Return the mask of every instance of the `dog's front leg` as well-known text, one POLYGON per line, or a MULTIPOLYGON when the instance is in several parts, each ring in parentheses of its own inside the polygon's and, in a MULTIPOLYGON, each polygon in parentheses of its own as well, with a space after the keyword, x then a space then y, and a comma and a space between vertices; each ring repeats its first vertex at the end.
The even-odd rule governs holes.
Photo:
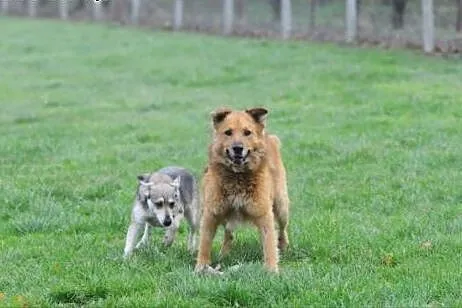
POLYGON ((254 222, 259 230, 262 244, 263 248, 264 260, 265 265, 268 270, 272 272, 278 272, 278 253, 276 232, 275 228, 274 219, 272 211, 261 217, 257 218, 254 222))
POLYGON ((192 254, 194 254, 197 250, 197 240, 199 231, 200 217, 200 213, 196 206, 195 205, 194 208, 193 212, 190 211, 186 212, 186 218, 188 222, 189 226, 188 239, 187 245, 188 247, 188 251, 192 254))
POLYGON ((173 224, 165 230, 167 231, 166 232, 164 238, 164 245, 168 247, 171 246, 176 237, 176 234, 179 227, 176 223, 173 224))
POLYGON ((150 237, 150 230, 151 228, 149 224, 147 223, 145 223, 145 226, 144 233, 141 239, 138 243, 135 248, 138 249, 142 247, 142 246, 146 246, 148 244, 150 237))
POLYGON ((198 254, 195 271, 198 272, 202 272, 206 270, 211 263, 211 252, 213 240, 215 236, 218 225, 218 221, 216 217, 212 213, 205 211, 202 217, 201 224, 200 223, 199 249, 198 254))
POLYGON ((189 228, 188 239, 188 244, 187 242, 188 247, 188 251, 191 253, 195 253, 197 249, 197 236, 198 230, 197 226, 192 226, 192 224, 189 228))
POLYGON ((183 214, 181 214, 174 216, 174 218, 171 226, 169 226, 166 230, 164 238, 164 245, 168 247, 171 246, 174 241, 176 237, 177 231, 179 228, 182 218, 184 217, 183 214))
POLYGON ((124 252, 124 258, 126 258, 130 256, 133 250, 135 245, 136 237, 140 228, 142 227, 142 224, 137 223, 132 221, 128 229, 126 237, 126 242, 124 252))

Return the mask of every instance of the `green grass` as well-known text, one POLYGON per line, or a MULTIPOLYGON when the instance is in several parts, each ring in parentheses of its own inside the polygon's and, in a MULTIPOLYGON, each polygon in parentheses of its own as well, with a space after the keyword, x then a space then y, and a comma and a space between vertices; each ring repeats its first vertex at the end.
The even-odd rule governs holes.
MULTIPOLYGON (((288 43, 141 31, 104 26, 2 18, 0 22, 0 169, 0 306, 134 306, 138 307, 237 306, 265 307, 340 306, 461 307, 462 195, 462 63, 397 51, 344 48, 328 44, 288 43), (178 241, 169 250, 161 247, 162 230, 155 231, 150 247, 137 253, 129 263, 121 259, 138 174, 175 163, 191 168, 199 177, 205 164, 210 132, 210 112, 221 104, 239 108, 265 105, 270 111, 267 128, 281 137, 291 196, 290 250, 281 256, 281 275, 268 275, 261 266, 262 255, 257 233, 250 228, 239 229, 235 248, 223 263, 224 277, 198 277, 193 274, 194 258, 186 252, 187 227, 183 225, 178 241), (240 271, 226 270, 234 264, 243 264, 240 271)), ((214 246, 215 261, 222 235, 219 231, 214 246)))

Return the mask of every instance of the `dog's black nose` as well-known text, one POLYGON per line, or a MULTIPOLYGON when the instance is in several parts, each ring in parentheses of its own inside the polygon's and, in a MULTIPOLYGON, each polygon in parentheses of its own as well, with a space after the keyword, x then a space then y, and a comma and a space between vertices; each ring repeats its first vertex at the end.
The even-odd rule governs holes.
POLYGON ((243 145, 241 144, 233 144, 232 148, 234 155, 241 156, 242 156, 243 150, 243 145))
POLYGON ((167 216, 164 220, 163 222, 164 226, 168 227, 169 226, 171 225, 172 221, 170 217, 171 216, 167 216))

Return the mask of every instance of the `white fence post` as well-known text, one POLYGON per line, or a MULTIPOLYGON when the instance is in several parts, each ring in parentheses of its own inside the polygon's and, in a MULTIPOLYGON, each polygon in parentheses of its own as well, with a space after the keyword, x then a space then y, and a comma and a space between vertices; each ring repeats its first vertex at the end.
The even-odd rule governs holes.
POLYGON ((423 25, 422 23, 423 41, 423 48, 425 53, 430 53, 434 51, 435 44, 434 35, 434 17, 433 4, 433 0, 422 0, 422 17, 423 25))
POLYGON ((180 30, 182 28, 183 22, 183 12, 184 4, 183 0, 175 0, 174 4, 173 29, 176 31, 180 30))
POLYGON ((9 4, 8 1, 10 0, 1 0, 1 13, 5 15, 9 14, 8 13, 8 8, 9 4))
POLYGON ((29 17, 36 17, 37 13, 37 10, 38 0, 29 0, 28 3, 28 13, 29 17))
POLYGON ((357 37, 357 0, 346 0, 346 38, 345 36, 346 42, 351 43, 355 41, 357 37))
POLYGON ((139 16, 141 3, 140 0, 131 0, 131 23, 134 24, 138 24, 139 20, 139 16))
POLYGON ((310 0, 310 6, 309 23, 310 27, 309 25, 311 31, 315 29, 316 27, 316 16, 317 4, 317 0, 310 0))
POLYGON ((281 34, 283 39, 287 39, 290 38, 292 29, 292 15, 291 0, 281 0, 281 10, 280 14, 281 18, 281 34))
POLYGON ((103 15, 102 0, 93 0, 93 18, 98 21, 102 20, 103 15))
POLYGON ((234 0, 224 0, 223 5, 223 31, 224 35, 228 35, 232 33, 233 29, 234 9, 234 0))
POLYGON ((60 0, 59 3, 59 14, 61 19, 66 20, 68 19, 68 0, 60 0))
POLYGON ((456 30, 458 32, 462 32, 462 0, 458 0, 457 3, 457 13, 456 30))

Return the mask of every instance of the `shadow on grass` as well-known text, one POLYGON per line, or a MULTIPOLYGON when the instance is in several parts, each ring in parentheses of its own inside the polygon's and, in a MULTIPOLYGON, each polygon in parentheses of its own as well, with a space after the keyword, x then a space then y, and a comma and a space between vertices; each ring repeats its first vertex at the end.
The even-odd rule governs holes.
MULTIPOLYGON (((256 238, 249 238, 238 241, 234 241, 230 253, 222 259, 219 258, 217 250, 215 260, 223 266, 231 266, 237 263, 252 263, 259 262, 263 264, 263 248, 261 242, 256 238)), ((309 262, 312 258, 308 245, 303 243, 299 243, 297 244, 292 244, 285 250, 280 252, 280 263, 289 263, 305 261, 309 262)))
POLYGON ((29 115, 31 116, 21 116, 14 119, 13 122, 16 124, 28 124, 42 121, 42 118, 38 117, 39 116, 35 116, 29 115))
POLYGON ((103 287, 98 286, 94 288, 83 289, 77 288, 78 289, 62 287, 60 289, 51 291, 49 294, 51 301, 58 304, 71 304, 84 305, 96 300, 101 299, 105 299, 109 293, 107 289, 103 287))

